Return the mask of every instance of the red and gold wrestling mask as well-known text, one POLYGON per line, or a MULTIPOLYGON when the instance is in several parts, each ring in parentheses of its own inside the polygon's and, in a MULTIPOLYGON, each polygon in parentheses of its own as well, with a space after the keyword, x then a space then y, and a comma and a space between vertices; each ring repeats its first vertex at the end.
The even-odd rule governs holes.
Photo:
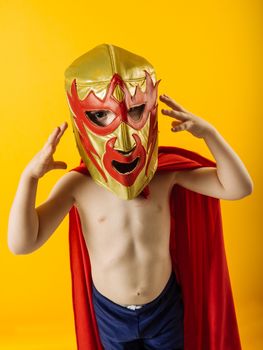
POLYGON ((65 72, 65 83, 72 124, 78 150, 82 159, 95 182, 110 190, 123 199, 132 199, 139 195, 152 178, 157 168, 158 153, 157 88, 160 81, 156 82, 155 72, 151 64, 143 58, 128 51, 113 45, 102 44, 81 56, 70 65, 65 72))

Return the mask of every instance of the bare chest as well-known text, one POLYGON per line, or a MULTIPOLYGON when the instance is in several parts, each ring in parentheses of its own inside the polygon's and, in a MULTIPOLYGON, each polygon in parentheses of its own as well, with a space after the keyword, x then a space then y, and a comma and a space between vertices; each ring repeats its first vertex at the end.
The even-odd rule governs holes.
POLYGON ((76 204, 80 217, 84 238, 91 257, 94 261, 98 259, 107 263, 120 260, 122 258, 142 253, 144 258, 153 253, 158 254, 166 253, 169 242, 170 223, 169 197, 172 186, 172 174, 158 174, 152 180, 149 186, 150 190, 150 196, 146 199, 142 196, 126 201, 119 198, 114 194, 107 190, 97 185, 90 177, 86 177, 82 182, 78 189, 76 196, 76 204))

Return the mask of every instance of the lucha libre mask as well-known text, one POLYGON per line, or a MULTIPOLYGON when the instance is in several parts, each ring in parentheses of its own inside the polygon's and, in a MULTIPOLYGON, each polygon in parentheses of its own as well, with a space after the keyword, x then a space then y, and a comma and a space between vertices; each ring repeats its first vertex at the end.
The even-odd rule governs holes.
POLYGON ((82 159, 95 182, 110 190, 123 199, 132 199, 139 195, 152 178, 157 168, 158 150, 157 137, 158 133, 157 114, 157 88, 160 81, 156 82, 154 70, 150 63, 143 58, 128 51, 113 45, 101 44, 77 59, 65 70, 65 84, 73 129, 78 150, 82 159))

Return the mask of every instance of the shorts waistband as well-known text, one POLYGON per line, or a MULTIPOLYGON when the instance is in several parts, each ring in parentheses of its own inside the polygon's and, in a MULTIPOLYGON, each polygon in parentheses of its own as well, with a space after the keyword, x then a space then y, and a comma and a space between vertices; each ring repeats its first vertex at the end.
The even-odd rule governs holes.
POLYGON ((93 294, 94 293, 99 298, 105 299, 104 300, 105 302, 113 304, 116 306, 120 307, 123 309, 129 309, 133 310, 138 309, 138 310, 142 309, 144 310, 149 307, 153 306, 154 304, 159 302, 160 300, 172 286, 176 281, 176 277, 174 272, 172 269, 169 279, 161 293, 154 299, 148 303, 140 305, 133 305, 123 306, 114 302, 102 294, 98 291, 92 281, 93 294))

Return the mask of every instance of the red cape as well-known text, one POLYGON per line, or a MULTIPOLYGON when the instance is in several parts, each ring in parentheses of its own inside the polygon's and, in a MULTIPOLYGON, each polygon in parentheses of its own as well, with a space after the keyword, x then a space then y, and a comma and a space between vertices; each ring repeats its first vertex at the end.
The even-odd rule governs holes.
MULTIPOLYGON (((220 199, 203 195, 186 189, 175 184, 170 197, 171 232, 170 236, 170 252, 172 259, 173 269, 182 288, 184 304, 184 350, 240 350, 241 346, 225 252, 223 234, 220 204, 220 199)), ((74 205, 69 212, 69 235, 70 263, 72 279, 72 293, 76 335, 78 350, 103 350, 99 335, 92 300, 91 275, 91 267, 88 253, 82 233, 80 220, 77 209, 74 205)), ((158 172, 176 171, 204 167, 216 167, 216 163, 194 152, 176 147, 159 147, 158 172)), ((89 175, 85 165, 81 162, 80 166, 70 170, 77 171, 89 175)))

